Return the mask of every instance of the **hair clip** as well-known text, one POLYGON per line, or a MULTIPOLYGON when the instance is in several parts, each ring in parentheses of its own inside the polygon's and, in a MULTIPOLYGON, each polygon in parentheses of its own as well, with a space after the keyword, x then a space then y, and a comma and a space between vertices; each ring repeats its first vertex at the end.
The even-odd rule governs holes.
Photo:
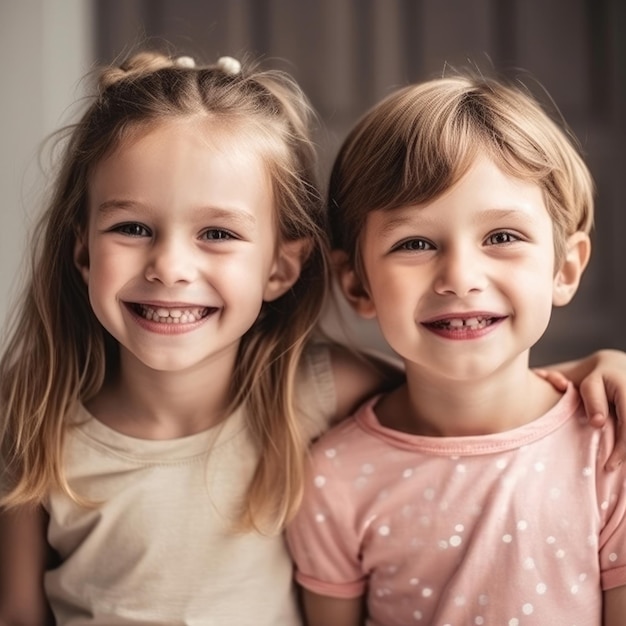
POLYGON ((195 61, 192 57, 188 56, 179 56, 174 60, 174 64, 180 67, 185 68, 195 68, 195 61))
POLYGON ((228 75, 238 75, 241 71, 241 63, 236 59, 232 57, 228 56, 223 56, 218 59, 216 64, 219 69, 228 75))

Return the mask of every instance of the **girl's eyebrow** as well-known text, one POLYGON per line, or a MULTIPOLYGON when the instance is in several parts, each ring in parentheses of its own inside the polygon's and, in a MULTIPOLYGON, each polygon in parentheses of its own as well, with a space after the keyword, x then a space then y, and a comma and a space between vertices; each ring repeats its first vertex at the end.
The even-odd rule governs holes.
MULTIPOLYGON (((226 208, 210 206, 202 206, 194 209, 194 212, 203 217, 213 219, 222 219, 236 222, 244 226, 252 227, 256 225, 257 221, 256 217, 252 214, 244 210, 236 208, 226 208)), ((120 200, 114 199, 102 202, 97 208, 98 213, 105 216, 120 211, 145 210, 150 208, 134 201, 120 200)))

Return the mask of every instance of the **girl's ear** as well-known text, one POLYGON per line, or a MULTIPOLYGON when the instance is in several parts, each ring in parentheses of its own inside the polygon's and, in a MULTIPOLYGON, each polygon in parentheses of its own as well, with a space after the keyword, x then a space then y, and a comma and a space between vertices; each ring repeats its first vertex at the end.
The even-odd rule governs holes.
POLYGON ((589 260, 591 251, 591 244, 588 234, 578 231, 569 237, 566 243, 566 248, 565 257, 555 276, 553 284, 553 306, 563 306, 569 303, 574 296, 578 288, 583 273, 589 260))
POLYGON ((73 258, 75 266, 79 271, 85 283, 88 284, 89 276, 89 254, 87 240, 87 234, 84 232, 76 232, 76 241, 75 241, 73 258))
POLYGON ((376 317, 376 310, 373 302, 369 294, 367 286, 358 276, 354 268, 349 260, 348 254, 342 250, 332 250, 331 256, 334 272, 342 292, 349 304, 358 315, 365 319, 372 319, 376 317))
POLYGON ((310 252, 311 248, 311 241, 307 238, 283 242, 279 246, 273 266, 265 288, 263 299, 268 302, 277 299, 289 290, 299 278, 302 267, 310 252))

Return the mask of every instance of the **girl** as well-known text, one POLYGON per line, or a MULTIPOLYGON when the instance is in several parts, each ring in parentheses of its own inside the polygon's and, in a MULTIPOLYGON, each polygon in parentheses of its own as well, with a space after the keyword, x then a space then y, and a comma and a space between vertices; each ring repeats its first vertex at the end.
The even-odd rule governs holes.
MULTIPOLYGON (((171 59, 157 53, 142 53, 102 72, 96 97, 70 135, 50 206, 39 224, 30 280, 0 365, 3 473, 0 524, 0 624, 216 624, 299 625, 291 580, 291 565, 280 531, 299 503, 306 443, 324 429, 332 415, 342 415, 381 384, 381 376, 363 362, 309 342, 327 289, 325 222, 316 186, 314 151, 309 137, 310 107, 298 87, 285 75, 245 68, 228 57, 211 66, 196 67, 190 58, 171 59)), ((620 356, 604 353, 591 379, 618 386, 620 356)), ((595 359, 574 367, 577 382, 598 363, 595 359)), ((596 390, 589 395, 593 415, 607 400, 596 390)))

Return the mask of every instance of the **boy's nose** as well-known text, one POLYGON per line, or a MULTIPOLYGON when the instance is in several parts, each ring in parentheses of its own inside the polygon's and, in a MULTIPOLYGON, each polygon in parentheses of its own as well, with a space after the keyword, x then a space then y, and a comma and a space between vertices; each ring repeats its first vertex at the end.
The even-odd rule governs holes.
POLYGON ((197 276, 198 269, 196 259, 196 253, 191 242, 175 237, 169 237, 156 242, 152 248, 146 267, 145 274, 147 280, 159 282, 166 286, 172 286, 179 283, 192 282, 197 276))
POLYGON ((483 291, 488 283, 484 265, 477 250, 455 249, 449 251, 441 256, 434 286, 435 291, 442 295, 448 294, 463 298, 471 293, 483 291))

